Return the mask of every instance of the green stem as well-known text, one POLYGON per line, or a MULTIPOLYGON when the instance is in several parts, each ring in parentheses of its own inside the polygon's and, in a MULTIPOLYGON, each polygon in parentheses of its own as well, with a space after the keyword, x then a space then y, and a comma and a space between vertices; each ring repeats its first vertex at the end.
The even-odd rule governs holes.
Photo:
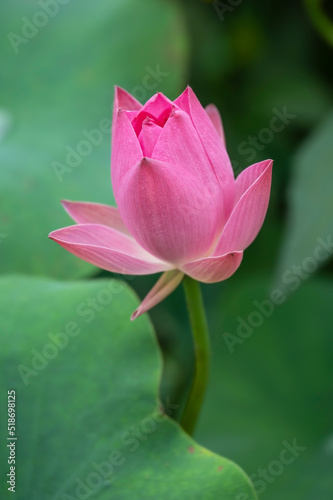
POLYGON ((317 30, 321 35, 329 44, 333 46, 333 24, 327 16, 326 16, 322 6, 322 0, 303 0, 304 4, 309 16, 317 30))
POLYGON ((193 338, 195 357, 195 369, 192 384, 185 407, 181 421, 181 425, 188 434, 192 436, 203 401, 207 384, 209 371, 210 359, 210 345, 206 317, 199 283, 188 276, 183 279, 185 294, 192 332, 193 338))

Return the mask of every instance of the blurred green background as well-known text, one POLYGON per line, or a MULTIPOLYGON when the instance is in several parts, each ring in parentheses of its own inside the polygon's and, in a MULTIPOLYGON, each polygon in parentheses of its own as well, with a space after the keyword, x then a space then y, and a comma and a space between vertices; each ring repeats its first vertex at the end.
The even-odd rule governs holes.
MULTIPOLYGON (((240 270, 226 282, 202 286, 212 339, 213 359, 209 389, 195 437, 200 444, 237 462, 256 481, 264 468, 269 477, 258 485, 259 498, 270 500, 325 500, 333 497, 333 365, 332 361, 333 247, 333 95, 332 90, 333 10, 327 2, 306 1, 302 2, 242 1, 186 1, 120 0, 91 2, 74 0, 57 4, 47 15, 36 17, 42 6, 36 1, 8 0, 1 3, 0 193, 0 269, 2 274, 23 274, 68 280, 111 276, 75 258, 47 239, 47 232, 71 223, 59 204, 62 198, 114 204, 109 174, 110 132, 103 132, 102 142, 80 150, 80 143, 92 129, 100 128, 103 120, 111 118, 114 85, 122 86, 143 102, 159 90, 174 100, 189 83, 204 106, 214 102, 222 113, 228 149, 236 174, 249 165, 267 158, 274 159, 272 194, 267 218, 258 238, 246 252, 240 270), (286 444, 296 441, 303 450, 282 470, 275 464, 286 444), (281 304, 272 304, 271 290, 279 290, 281 304)), ((182 287, 150 313, 161 346, 165 364, 160 395, 179 404, 185 396, 193 364, 191 339, 182 287)), ((123 277, 142 298, 156 280, 156 276, 123 277)))

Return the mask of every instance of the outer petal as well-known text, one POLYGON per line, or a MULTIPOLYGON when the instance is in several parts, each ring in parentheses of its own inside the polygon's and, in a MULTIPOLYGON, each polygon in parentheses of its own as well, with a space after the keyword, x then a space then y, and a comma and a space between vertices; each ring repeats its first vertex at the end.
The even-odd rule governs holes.
POLYGON ((177 270, 173 270, 164 273, 160 278, 155 285, 142 302, 139 307, 131 316, 131 320, 135 319, 156 305, 173 292, 173 291, 180 283, 185 275, 181 271, 177 270))
POLYGON ((113 112, 113 120, 114 122, 116 117, 119 109, 122 109, 128 111, 139 111, 142 106, 133 96, 123 89, 115 85, 114 103, 113 112))
POLYGON ((212 256, 199 259, 185 264, 181 266, 181 270, 188 275, 197 280, 206 283, 213 283, 225 280, 231 276, 238 268, 242 260, 243 252, 233 252, 220 256, 212 256))
POLYGON ((180 165, 203 181, 202 189, 202 196, 208 196, 214 198, 219 206, 222 202, 222 193, 221 189, 199 137, 190 117, 187 113, 181 110, 174 110, 171 114, 163 129, 155 146, 152 157, 165 162, 175 165, 180 165))
POLYGON ((226 225, 223 230, 221 237, 215 250, 214 249, 214 256, 233 251, 241 251, 248 247, 254 240, 262 226, 268 207, 270 192, 273 160, 267 160, 253 165, 241 173, 236 182, 236 191, 238 200, 226 225))
POLYGON ((78 224, 80 225, 71 226, 54 231, 48 236, 76 256, 88 262, 108 271, 126 274, 150 274, 170 269, 173 267, 164 262, 160 261, 140 247, 134 239, 112 228, 97 224, 78 224))
POLYGON ((225 136, 221 117, 217 107, 213 104, 211 104, 207 106, 206 105, 205 109, 219 136, 222 140, 223 144, 226 146, 225 136))
POLYGON ((144 158, 136 167, 127 180, 118 203, 120 213, 126 225, 136 240, 149 252, 163 260, 175 264, 188 261, 208 254, 213 246, 216 239, 216 228, 220 222, 214 199, 201 196, 202 184, 198 178, 190 173, 179 165, 172 165, 152 159, 144 158))
POLYGON ((125 112, 120 109, 118 112, 112 136, 111 172, 113 189, 116 201, 122 189, 122 182, 127 174, 143 157, 140 144, 130 121, 125 112))
POLYGON ((228 216, 231 211, 234 201, 234 178, 232 166, 224 145, 214 127, 212 122, 191 88, 187 86, 187 89, 174 101, 179 107, 190 115, 192 120, 208 156, 214 171, 219 181, 223 191, 226 214, 228 216))
POLYGON ((78 202, 63 200, 62 204, 67 212, 72 218, 76 222, 79 224, 89 224, 87 223, 100 224, 113 228, 125 234, 130 235, 130 234, 120 216, 118 209, 115 207, 98 203, 78 202))
POLYGON ((253 183, 257 181, 257 180, 268 167, 270 167, 270 173, 272 169, 273 160, 264 160, 266 161, 259 162, 248 167, 241 172, 238 176, 235 183, 235 206, 239 200, 242 196, 253 183))

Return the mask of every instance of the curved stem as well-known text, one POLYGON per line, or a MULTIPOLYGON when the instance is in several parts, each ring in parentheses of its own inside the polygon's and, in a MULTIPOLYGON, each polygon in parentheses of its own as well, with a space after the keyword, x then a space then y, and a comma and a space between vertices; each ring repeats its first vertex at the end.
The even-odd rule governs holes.
POLYGON ((333 45, 333 24, 330 20, 325 14, 322 5, 322 0, 303 0, 304 4, 309 16, 317 30, 326 41, 331 45, 333 45))
POLYGON ((195 357, 195 370, 192 384, 181 420, 181 425, 188 434, 192 436, 204 398, 208 378, 210 361, 210 345, 206 317, 199 283, 186 275, 183 282, 193 338, 195 357))

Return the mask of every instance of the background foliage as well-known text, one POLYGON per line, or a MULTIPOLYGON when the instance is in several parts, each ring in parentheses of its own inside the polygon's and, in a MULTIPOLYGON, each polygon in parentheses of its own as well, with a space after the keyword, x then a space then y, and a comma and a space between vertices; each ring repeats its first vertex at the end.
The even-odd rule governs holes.
MULTIPOLYGON (((203 104, 214 102, 222 113, 229 153, 237 174, 249 164, 268 158, 275 159, 272 195, 267 218, 259 237, 247 251, 240 270, 227 282, 203 287, 213 345, 213 365, 209 390, 195 438, 199 444, 238 463, 257 482, 259 476, 266 475, 258 487, 259 499, 324 500, 332 498, 333 435, 332 370, 332 248, 321 262, 314 257, 323 240, 328 248, 333 237, 332 181, 333 177, 333 104, 331 68, 332 48, 327 32, 333 18, 330 7, 324 1, 325 35, 311 2, 277 2, 258 0, 251 2, 224 2, 129 0, 98 1, 72 0, 59 6, 43 27, 30 26, 43 2, 17 0, 1 4, 1 27, 0 174, 0 268, 11 297, 4 311, 5 347, 2 351, 14 367, 32 349, 26 334, 47 335, 45 328, 29 327, 23 315, 20 325, 7 317, 19 317, 23 301, 42 296, 49 293, 50 282, 39 277, 63 279, 53 311, 51 297, 34 303, 36 317, 58 318, 53 330, 60 328, 62 308, 75 308, 68 295, 71 286, 83 301, 85 287, 100 287, 96 279, 111 277, 67 253, 47 239, 48 232, 71 222, 58 203, 63 198, 114 203, 109 177, 110 134, 101 130, 101 120, 110 119, 114 84, 122 86, 144 101, 157 91, 165 92, 173 100, 189 82, 203 104), (295 441, 303 449, 292 463, 278 467, 279 457, 286 444, 295 441), (100 129, 99 140, 85 150, 80 144, 92 129, 100 129), (279 131, 273 130, 272 119, 283 114, 285 122, 279 131), (280 290, 280 304, 271 303, 272 289, 280 290), (87 278, 91 283, 77 281, 75 286, 65 281, 87 278), (23 284, 12 273, 28 275, 23 284), (75 160, 65 159, 73 149, 75 160)), ((165 361, 160 396, 174 403, 180 413, 192 366, 191 341, 182 287, 150 313, 165 361)), ((125 324, 135 299, 128 295, 122 313, 114 301, 98 321, 91 323, 91 338, 77 363, 84 363, 85 349, 100 349, 125 324)), ((157 276, 124 278, 141 298, 147 292, 157 276)), ((64 401, 73 409, 72 399, 53 389, 58 414, 63 414, 64 401)), ((84 388, 76 393, 75 402, 81 409, 91 402, 84 388)), ((151 329, 144 317, 136 328, 146 332, 145 342, 150 346, 151 329)), ((90 362, 91 375, 102 368, 99 356, 90 362)), ((54 448, 43 448, 44 461, 54 460, 54 448)), ((14 378, 12 369, 5 373, 6 388, 14 378)), ((58 372, 64 362, 60 356, 54 362, 58 372)), ((48 431, 42 422, 37 432, 48 431)), ((118 392, 111 386, 110 398, 118 392)), ((36 348, 46 342, 38 338, 36 348)))

